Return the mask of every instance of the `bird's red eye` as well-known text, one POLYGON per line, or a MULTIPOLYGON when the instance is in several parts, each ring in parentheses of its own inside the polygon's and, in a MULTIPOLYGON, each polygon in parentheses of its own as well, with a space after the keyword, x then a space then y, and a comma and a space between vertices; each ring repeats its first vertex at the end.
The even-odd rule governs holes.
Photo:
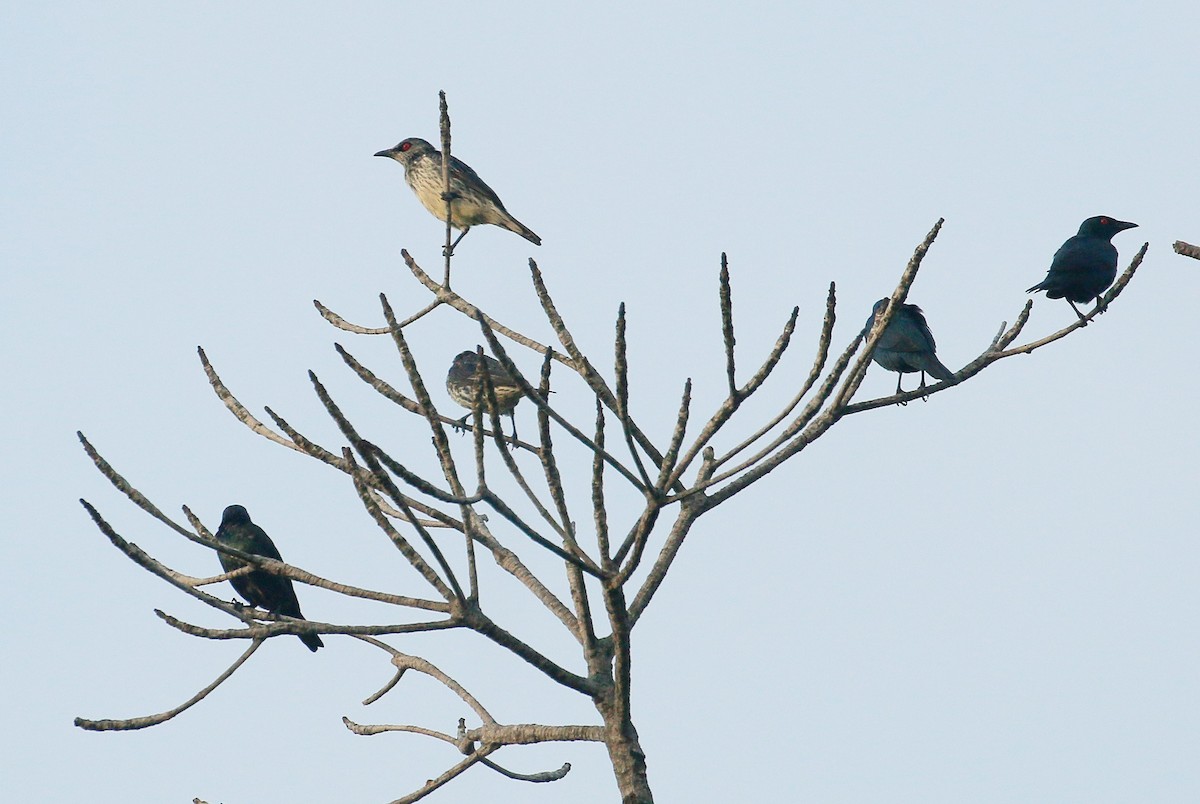
POLYGON ((400 145, 400 151, 405 152, 411 149, 412 145, 411 143, 406 141, 400 145))
POLYGON ((1109 219, 1105 217, 1101 217, 1100 222, 1101 225, 1107 225, 1111 222, 1110 221, 1109 219))

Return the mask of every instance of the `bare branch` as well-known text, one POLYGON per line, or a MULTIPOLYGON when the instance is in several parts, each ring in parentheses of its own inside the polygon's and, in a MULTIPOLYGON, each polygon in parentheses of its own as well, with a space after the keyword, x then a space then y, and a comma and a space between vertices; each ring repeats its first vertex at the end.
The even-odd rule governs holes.
MULTIPOLYGON (((547 400, 532 387, 511 359, 487 323, 480 318, 482 331, 492 352, 521 389, 523 394, 535 405, 591 451, 595 452, 598 448, 591 440, 550 406, 547 400)), ((636 488, 645 494, 646 488, 634 474, 610 454, 602 451, 605 460, 636 488)))
POLYGON ((628 580, 639 565, 645 548, 652 533, 661 509, 660 505, 650 502, 616 553, 615 560, 620 563, 628 551, 632 548, 629 560, 616 578, 615 583, 622 585, 628 580))
POLYGON ((643 485, 646 489, 651 489, 651 481, 635 444, 633 432, 634 427, 629 410, 628 366, 627 353, 625 305, 620 303, 616 327, 614 367, 616 378, 616 387, 617 415, 621 423, 627 447, 634 461, 643 485))
POLYGON ((1200 246, 1196 246, 1182 241, 1175 241, 1173 247, 1176 253, 1195 259, 1200 260, 1200 246))
MULTIPOLYGON (((499 453, 510 475, 517 483, 543 519, 560 537, 567 538, 567 531, 563 524, 552 515, 529 485, 517 464, 509 447, 509 440, 493 429, 493 439, 499 453)), ((541 459, 543 452, 540 448, 531 448, 541 459)), ((573 548, 568 543, 568 549, 576 550, 577 546, 573 548)), ((556 497, 555 504, 559 503, 556 497)), ((569 520, 562 520, 567 522, 569 526, 569 520)))
POLYGON ((727 255, 722 251, 720 263, 719 284, 719 297, 723 339, 725 352, 728 389, 728 397, 736 402, 738 397, 738 390, 736 382, 735 359, 735 341, 732 313, 732 297, 727 255))
MULTIPOLYGON (((465 596, 452 569, 434 540, 407 507, 406 500, 374 462, 374 457, 379 451, 370 449, 349 421, 343 414, 314 372, 310 371, 309 377, 321 402, 347 438, 367 463, 373 475, 383 483, 387 492, 396 491, 391 500, 405 512, 407 520, 412 523, 438 563, 447 583, 453 589, 455 597, 462 600, 465 596)), ((421 406, 427 410, 432 410, 426 394, 421 406)), ((352 456, 344 451, 343 460, 350 464, 352 456)), ((435 430, 442 432, 440 425, 434 424, 435 430)), ((365 502, 368 495, 360 494, 360 498, 365 502)), ((444 585, 437 590, 444 595, 444 585)), ((454 489, 461 494, 461 485, 454 489)))
POLYGON ((264 640, 260 638, 254 640, 237 660, 210 684, 180 706, 158 714, 122 720, 90 720, 78 717, 74 719, 74 725, 83 729, 93 731, 136 730, 160 724, 169 720, 202 700, 228 678, 262 645, 264 640))
MULTIPOLYGON (((351 333, 363 335, 378 335, 387 334, 391 331, 387 327, 371 328, 361 326, 349 322, 325 306, 318 300, 313 299, 313 303, 318 311, 329 323, 338 328, 351 333)), ((439 302, 433 302, 427 310, 433 309, 439 302)))
POLYGON ((910 391, 845 406, 841 412, 843 416, 928 396, 941 392, 974 376, 999 360, 1021 354, 1029 354, 1038 349, 1063 338, 1084 326, 1107 308, 1126 286, 1141 263, 1148 248, 1148 242, 1133 258, 1130 265, 1117 280, 1098 306, 1082 319, 1075 319, 1067 326, 1045 337, 1011 349, 1007 348, 1023 329, 1029 319, 1033 304, 1032 300, 1027 302, 1013 326, 1006 330, 1003 326, 988 348, 977 358, 957 372, 953 381, 946 381, 910 391))
POLYGON ((672 496, 666 503, 674 502, 700 493, 743 472, 747 472, 706 499, 706 507, 710 508, 747 487, 803 448, 816 436, 812 433, 802 432, 813 420, 829 398, 863 339, 863 333, 859 333, 834 364, 814 396, 805 406, 797 417, 767 445, 741 463, 717 476, 698 481, 686 492, 672 496))
MULTIPOLYGON (((481 317, 494 331, 519 344, 539 354, 545 355, 552 351, 549 347, 506 326, 486 315, 477 307, 447 287, 439 284, 420 267, 406 250, 401 250, 402 257, 415 278, 445 304, 475 320, 481 317)), ((564 355, 555 353, 554 359, 574 370, 574 363, 564 355)))
MULTIPOLYGON (((717 466, 722 465, 766 435, 788 416, 809 392, 821 374, 827 361, 831 344, 833 328, 836 321, 836 285, 831 281, 826 304, 826 310, 818 343, 818 348, 812 369, 799 391, 783 409, 765 425, 715 462, 717 466)), ((799 309, 795 307, 793 317, 789 323, 793 327, 799 309)))
POLYGON ((439 122, 442 150, 442 165, 443 197, 445 201, 445 243, 443 251, 444 259, 444 273, 443 286, 449 288, 450 284, 451 262, 453 253, 452 234, 452 203, 454 196, 451 191, 450 176, 451 154, 451 126, 445 92, 439 90, 439 122))
POLYGON ((674 474, 675 465, 685 436, 690 413, 692 381, 689 377, 685 383, 675 427, 657 480, 654 487, 661 494, 665 492, 670 483, 670 479, 674 474))
MULTIPOLYGON (((536 292, 548 320, 564 348, 571 357, 571 367, 578 373, 610 410, 617 411, 617 404, 615 396, 603 379, 579 349, 554 304, 535 261, 530 258, 529 263, 536 292)), ((661 466, 662 456, 641 430, 630 423, 635 440, 657 467, 661 466)))
POLYGON ((254 572, 259 568, 251 564, 246 564, 235 570, 214 576, 199 578, 182 574, 178 574, 179 579, 185 583, 194 587, 207 586, 245 576, 254 572))
POLYGON ((539 783, 558 781, 565 777, 572 767, 570 763, 564 763, 559 769, 532 774, 521 774, 504 768, 492 761, 484 758, 481 763, 511 780, 539 783))
MULTIPOLYGON (((367 706, 372 704, 381 698, 393 689, 403 677, 407 668, 399 668, 387 683, 377 691, 362 701, 362 706, 367 706)), ((344 722, 349 722, 344 719, 344 722)))
MULTIPOLYGON (((346 364, 361 379, 385 398, 412 413, 424 417, 426 414, 415 401, 405 396, 362 364, 339 343, 334 343, 335 349, 346 364)), ((448 424, 455 424, 456 420, 446 417, 442 420, 448 424)))
POLYGON ((480 491, 470 495, 457 495, 438 488, 391 457, 377 445, 372 442, 361 439, 358 442, 362 449, 371 453, 375 456, 394 474, 421 493, 445 503, 457 505, 472 505, 484 499, 484 492, 480 491))
MULTIPOLYGON (((477 632, 505 648, 528 663, 559 684, 582 693, 590 697, 598 694, 596 681, 568 671, 500 626, 476 608, 468 611, 466 617, 467 625, 477 632)), ((578 625, 571 632, 578 637, 578 625)))
POLYGON ((348 596, 428 611, 449 612, 449 606, 444 602, 404 596, 370 590, 333 581, 281 561, 269 557, 243 551, 217 541, 186 504, 182 510, 200 537, 194 541, 217 552, 233 556, 249 566, 225 575, 233 576, 245 570, 250 571, 259 570, 348 596))
POLYGON ((832 410, 839 410, 851 399, 865 377, 867 369, 872 359, 878 340, 906 299, 909 290, 915 280, 923 259, 936 238, 944 222, 944 218, 939 218, 922 243, 918 245, 908 263, 890 299, 890 303, 881 315, 875 316, 873 326, 867 335, 865 348, 829 405, 832 410))
MULTIPOLYGON (((457 588, 453 591, 411 545, 406 538, 395 529, 379 507, 360 474, 354 473, 353 480, 361 501, 378 526, 389 538, 421 576, 441 595, 448 601, 457 597, 462 598, 461 591, 457 588)), ((432 539, 412 514, 405 498, 396 488, 392 498, 406 515, 407 520, 418 530, 418 534, 429 544, 432 539)), ((374 475, 387 481, 387 485, 394 486, 378 466, 378 461, 371 465, 374 459, 364 455, 374 475)), ((440 551, 434 555, 440 555, 440 551)))
MULTIPOLYGON (((77 431, 77 436, 84 448, 86 453, 92 460, 104 477, 140 508, 179 534, 190 540, 196 541, 195 535, 169 518, 134 487, 107 462, 87 439, 82 432, 77 431)), ((88 504, 84 503, 90 512, 94 510, 88 504)))
POLYGON ((297 451, 304 452, 299 447, 271 430, 249 412, 234 396, 219 377, 210 363, 202 347, 197 347, 197 351, 210 384, 217 395, 234 416, 255 433, 273 442, 297 451))
POLYGON ((1114 299, 1118 297, 1127 285, 1143 260, 1149 246, 1147 241, 1134 257, 1126 270, 1120 275, 1095 308, 1081 320, 1078 320, 1071 325, 1041 340, 999 353, 990 362, 1016 354, 1028 354, 1041 347, 1065 336, 1076 329, 1080 328, 1106 310, 1114 299))
POLYGON ((496 750, 496 748, 484 746, 461 761, 436 778, 428 781, 418 790, 408 795, 392 801, 388 804, 411 804, 429 795, 455 778, 496 750))
POLYGON ((212 640, 264 639, 282 635, 297 635, 310 633, 328 635, 364 635, 375 636, 428 632, 464 627, 461 622, 453 618, 424 622, 366 626, 340 625, 303 620, 296 620, 267 612, 246 608, 258 617, 269 617, 277 622, 269 623, 257 622, 244 628, 222 629, 197 626, 156 609, 155 613, 167 624, 186 634, 212 640))
MULTIPOLYGON (((304 452, 330 464, 344 473, 353 477, 354 473, 361 473, 361 469, 343 457, 336 456, 312 442, 288 424, 289 423, 269 408, 264 408, 273 420, 304 452)), ((462 523, 441 511, 416 499, 405 497, 405 503, 407 507, 432 517, 434 521, 415 519, 409 520, 406 515, 380 502, 380 507, 390 516, 415 523, 419 523, 425 527, 441 527, 459 530, 463 527, 462 523)), ((384 486, 376 477, 368 473, 363 475, 362 480, 377 491, 384 491, 384 486)))
POLYGON ((744 386, 738 390, 738 394, 743 400, 753 394, 765 381, 777 365, 788 346, 794 332, 799 312, 799 306, 793 307, 793 309, 789 319, 768 356, 758 370, 744 386))
POLYGON ((692 526, 700 514, 706 509, 703 503, 704 497, 700 496, 685 499, 660 552, 643 583, 628 608, 629 629, 634 626, 660 586, 692 526))
POLYGON ((465 732, 466 739, 486 745, 526 745, 550 742, 571 742, 580 741, 603 742, 603 727, 582 725, 548 726, 537 724, 489 724, 465 732))
POLYGON ((458 746, 458 741, 456 737, 436 730, 410 724, 359 724, 346 717, 342 717, 343 723, 354 734, 360 736, 371 736, 393 732, 410 733, 434 738, 458 746))
POLYGON ((561 548, 544 538, 525 522, 500 498, 489 490, 484 490, 483 495, 483 500, 508 521, 535 543, 583 571, 602 579, 607 575, 602 571, 578 548, 573 553, 561 548))
MULTIPOLYGON (((538 406, 539 456, 547 486, 557 511, 561 527, 557 529, 564 539, 568 538, 572 521, 566 501, 565 494, 555 454, 549 425, 550 419, 550 407, 538 406)), ((539 396, 544 399, 548 396, 552 359, 551 354, 547 353, 543 360, 539 385, 539 396)), ((593 454, 597 460, 603 461, 603 445, 599 445, 599 450, 593 450, 593 454)))
MULTIPOLYGON (((736 385, 735 376, 734 350, 735 342, 732 318, 731 284, 727 261, 722 253, 720 280, 720 301, 723 335, 726 354, 726 366, 729 389, 727 397, 706 423, 679 463, 671 472, 669 483, 674 487, 694 460, 732 417, 744 400, 758 389, 774 369, 788 345, 798 316, 799 308, 794 309, 775 345, 762 366, 745 386, 739 389, 736 385)), ((766 429, 770 430, 786 413, 766 429)), ((745 443, 736 449, 744 449, 745 443)), ((760 436, 756 435, 751 440, 755 440, 760 436)))
MULTIPOLYGON (((126 540, 120 536, 89 502, 80 498, 80 502, 88 512, 93 521, 110 542, 129 558, 144 569, 161 578, 173 586, 211 606, 248 622, 253 619, 245 614, 237 607, 195 587, 185 580, 186 576, 167 567, 152 557, 135 544, 126 540)), ((198 539, 193 534, 189 538, 198 539)))
MULTIPOLYGON (((604 495, 604 463, 599 450, 593 453, 592 480, 592 493, 593 515, 602 567, 606 572, 611 571, 613 565, 610 547, 606 505, 604 495)), ((601 400, 596 399, 596 413, 594 442, 602 451, 604 444, 605 414, 601 400)), ((549 439, 548 428, 545 438, 549 439)))
POLYGON ((483 705, 458 682, 426 659, 392 650, 392 662, 399 670, 412 670, 429 676, 448 688, 473 710, 484 724, 496 724, 495 720, 483 705))

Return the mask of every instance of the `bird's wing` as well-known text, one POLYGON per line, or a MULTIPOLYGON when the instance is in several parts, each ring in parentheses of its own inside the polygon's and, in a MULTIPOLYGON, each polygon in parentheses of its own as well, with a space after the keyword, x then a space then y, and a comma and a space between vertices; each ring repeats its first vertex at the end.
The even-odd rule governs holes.
POLYGON ((470 166, 460 160, 455 156, 451 154, 451 170, 452 184, 457 183, 463 185, 455 189, 461 192, 469 186, 471 190, 481 193, 489 200, 502 210, 506 208, 495 193, 478 175, 470 166))
POLYGON ((498 387, 519 387, 515 379, 504 367, 499 361, 484 354, 484 363, 491 377, 493 386, 498 387))
POLYGON ((908 315, 906 311, 901 311, 899 315, 895 316, 878 341, 878 348, 899 352, 932 352, 935 348, 933 337, 923 317, 918 313, 913 316, 908 315))
POLYGON ((1091 271, 1104 267, 1110 259, 1115 262, 1115 248, 1109 243, 1088 237, 1074 236, 1066 241, 1054 255, 1050 269, 1051 273, 1073 274, 1078 272, 1091 271))
POLYGON ((250 531, 254 545, 253 549, 247 551, 266 557, 281 561, 283 560, 281 555, 271 539, 259 526, 251 523, 247 526, 250 531))
POLYGON ((931 353, 936 352, 936 343, 922 311, 917 306, 911 306, 907 311, 912 314, 909 320, 917 334, 916 338, 923 341, 925 345, 924 349, 931 353))

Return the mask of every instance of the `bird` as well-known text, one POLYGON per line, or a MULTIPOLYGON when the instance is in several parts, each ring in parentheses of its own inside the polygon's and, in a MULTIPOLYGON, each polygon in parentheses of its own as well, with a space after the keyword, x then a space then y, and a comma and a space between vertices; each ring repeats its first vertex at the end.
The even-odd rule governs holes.
MULTIPOLYGON (((471 411, 475 411, 477 390, 481 384, 483 371, 489 376, 494 390, 499 415, 509 415, 513 424, 513 438, 516 438, 515 408, 522 397, 522 392, 515 378, 496 360, 486 355, 480 355, 475 351, 463 351, 454 358, 446 378, 446 388, 451 399, 459 405, 471 411)), ((459 421, 459 428, 466 428, 468 414, 459 421)), ((483 400, 487 399, 486 390, 481 390, 483 400)))
MULTIPOLYGON (((901 382, 904 373, 921 372, 921 389, 926 386, 925 373, 943 381, 954 381, 954 373, 937 358, 935 341, 921 309, 916 304, 902 304, 878 338, 873 355, 873 361, 887 370, 898 372, 896 394, 902 393, 901 382)), ((869 332, 876 321, 877 316, 882 315, 891 299, 883 298, 875 303, 864 329, 864 333, 869 332)))
MULTIPOLYGON (((236 592, 252 605, 273 613, 304 619, 290 578, 259 569, 229 580, 236 592)), ((221 523, 215 534, 216 540, 222 544, 248 553, 282 561, 280 553, 268 535, 257 525, 252 522, 246 508, 240 505, 230 505, 224 509, 221 523)), ((218 553, 223 571, 228 573, 246 566, 247 562, 225 553, 218 553)), ((299 634, 299 639, 313 652, 324 644, 317 634, 299 634)))
MULTIPOLYGON (((462 231, 449 247, 448 255, 474 225, 490 224, 502 227, 518 234, 536 245, 541 245, 541 238, 509 213, 497 195, 478 175, 474 170, 451 154, 450 169, 451 225, 462 231)), ((441 221, 446 222, 445 186, 442 170, 442 153, 425 140, 416 137, 403 140, 392 148, 376 152, 374 156, 391 158, 403 165, 405 172, 405 179, 425 208, 441 221)))
POLYGON ((1041 290, 1051 299, 1065 298, 1080 319, 1086 324, 1086 317, 1076 308, 1076 303, 1085 303, 1095 299, 1098 311, 1103 313, 1104 309, 1100 295, 1116 280, 1118 252, 1111 242, 1113 236, 1123 230, 1134 228, 1137 224, 1102 215, 1088 218, 1080 226, 1077 234, 1064 242, 1054 255, 1046 278, 1026 291, 1030 293, 1041 290))

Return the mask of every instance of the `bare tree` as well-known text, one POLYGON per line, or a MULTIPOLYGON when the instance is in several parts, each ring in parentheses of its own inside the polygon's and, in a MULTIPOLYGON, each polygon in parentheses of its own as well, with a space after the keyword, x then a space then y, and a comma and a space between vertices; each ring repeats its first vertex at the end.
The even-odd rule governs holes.
MULTIPOLYGON (((213 390, 229 410, 256 434, 336 468, 351 482, 367 514, 411 566, 413 582, 428 598, 349 586, 273 559, 252 555, 221 545, 185 505, 186 526, 171 519, 126 481, 80 433, 84 448, 103 474, 139 507, 188 540, 252 564, 234 573, 199 579, 166 566, 120 536, 91 504, 81 501, 100 529, 116 547, 152 574, 243 624, 229 629, 202 628, 157 611, 169 625, 199 638, 248 640, 246 652, 205 689, 169 712, 127 720, 75 720, 78 727, 95 730, 138 729, 164 722, 196 703, 237 670, 267 638, 288 634, 347 635, 377 647, 395 667, 392 679, 363 703, 378 701, 410 670, 430 676, 461 699, 473 715, 442 731, 415 724, 365 725, 343 720, 356 735, 407 732, 446 741, 462 752, 464 758, 397 802, 417 801, 478 763, 518 781, 547 782, 565 777, 571 765, 538 774, 515 774, 490 758, 506 746, 569 741, 602 742, 607 749, 623 803, 653 801, 631 703, 633 634, 699 518, 747 489, 810 445, 846 416, 947 391, 1004 358, 1033 352, 1078 330, 1121 293, 1147 253, 1144 245, 1092 314, 1047 337, 1014 346, 1032 310, 1032 300, 950 381, 877 399, 853 402, 881 333, 905 298, 944 221, 939 220, 916 248, 890 297, 891 303, 868 332, 852 321, 855 335, 834 355, 837 295, 831 282, 810 371, 800 387, 784 388, 777 412, 766 422, 742 422, 738 409, 765 386, 791 344, 800 308, 794 308, 773 346, 749 376, 737 366, 730 271, 722 254, 718 285, 727 390, 724 400, 694 428, 690 379, 683 382, 672 432, 650 435, 631 414, 624 304, 616 314, 612 370, 604 373, 581 350, 555 304, 536 262, 529 261, 533 290, 559 345, 538 343, 451 289, 451 225, 447 222, 444 278, 438 283, 405 251, 405 265, 432 298, 424 308, 404 318, 397 315, 385 295, 380 297, 384 326, 368 327, 350 323, 316 301, 316 307, 331 325, 359 336, 391 338, 410 385, 407 392, 395 388, 338 344, 337 351, 354 375, 429 428, 441 477, 421 477, 351 419, 316 375, 309 373, 315 393, 346 439, 342 446, 320 446, 267 407, 274 428, 255 417, 228 389, 202 350, 199 356, 213 390), (598 717, 594 724, 500 724, 465 686, 423 658, 401 652, 383 636, 446 629, 469 629, 524 661, 547 681, 590 698, 598 717), (527 442, 503 434, 491 378, 483 372, 474 407, 469 459, 455 453, 445 428, 458 422, 439 412, 406 336, 430 311, 445 306, 476 322, 487 349, 512 376, 537 412, 537 437, 527 442), (203 588, 256 568, 351 597, 391 604, 409 615, 401 622, 364 626, 298 620, 230 603, 203 588), (481 597, 476 561, 482 551, 548 611, 578 646, 577 662, 558 663, 520 634, 501 626, 481 597), (567 395, 590 394, 596 415, 590 422, 570 421, 551 398, 552 385, 567 395), (538 577, 527 567, 528 551, 543 551, 561 562, 561 578, 538 577), (540 375, 526 378, 509 354, 514 345, 541 357, 540 375), (618 496, 636 501, 636 515, 618 519, 610 501, 618 496), (582 451, 591 470, 563 473, 565 457, 582 451)), ((450 125, 443 94, 440 112, 443 154, 450 154, 450 125)))

